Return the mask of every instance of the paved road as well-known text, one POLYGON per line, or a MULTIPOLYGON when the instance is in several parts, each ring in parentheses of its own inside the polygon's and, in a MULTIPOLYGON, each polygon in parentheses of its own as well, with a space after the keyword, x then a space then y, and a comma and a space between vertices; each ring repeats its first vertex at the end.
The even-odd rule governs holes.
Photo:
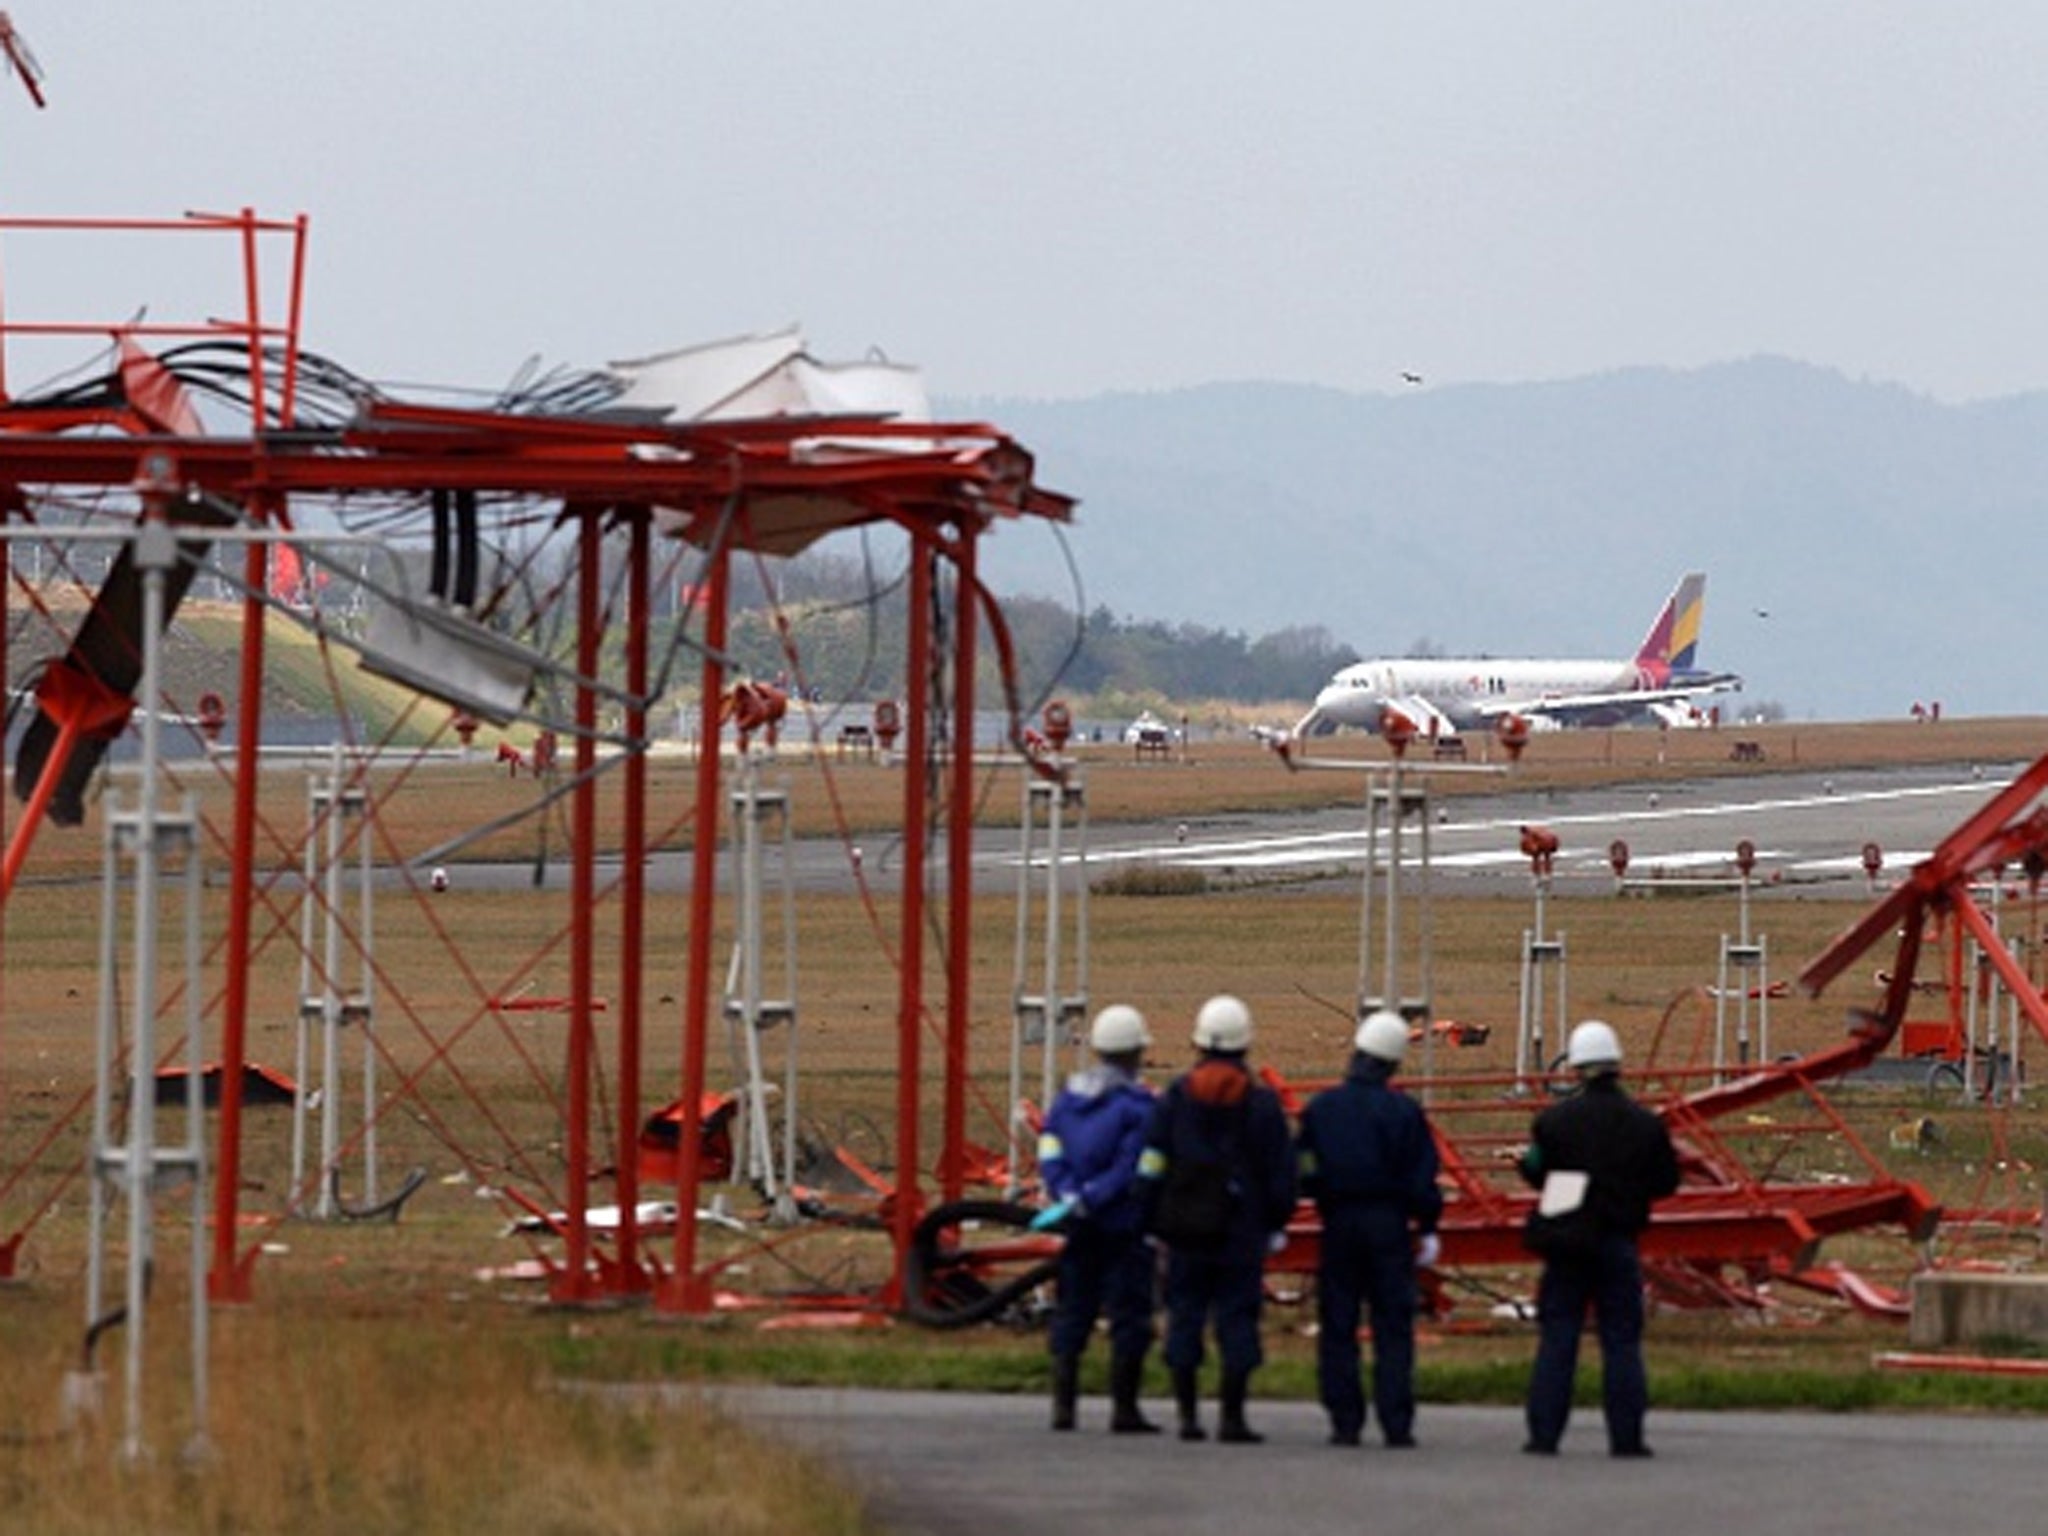
POLYGON ((1705 1536, 1781 1532, 1905 1536, 1958 1527, 2016 1533, 2042 1529, 2041 1428, 2039 1421, 1856 1415, 1651 1413, 1654 1462, 1614 1462, 1606 1456, 1597 1413, 1577 1416, 1562 1455, 1550 1460, 1521 1456, 1517 1410, 1423 1406, 1417 1452, 1329 1448, 1320 1410, 1307 1403, 1254 1403, 1251 1419, 1270 1436, 1259 1448, 1108 1436, 1099 1429, 1105 1405, 1087 1402, 1083 1433, 1052 1436, 1038 1398, 854 1390, 718 1389, 716 1399, 755 1427, 826 1455, 870 1494, 874 1511, 897 1536, 1204 1536, 1208 1533, 1371 1536, 1528 1536, 1561 1531, 1607 1536, 1705 1536))

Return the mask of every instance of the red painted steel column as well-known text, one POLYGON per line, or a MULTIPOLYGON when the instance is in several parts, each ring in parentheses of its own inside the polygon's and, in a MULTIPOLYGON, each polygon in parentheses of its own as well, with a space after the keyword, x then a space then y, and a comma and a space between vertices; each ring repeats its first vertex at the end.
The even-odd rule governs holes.
POLYGON ((553 1277, 550 1294, 556 1302, 584 1301, 597 1294, 591 1270, 587 1212, 590 1159, 590 1086, 593 1026, 596 799, 596 696, 593 685, 600 662, 601 621, 600 612, 601 562, 600 513, 586 506, 579 521, 576 725, 576 785, 572 807, 570 1011, 567 1074, 568 1104, 565 1268, 553 1277))
POLYGON ((265 423, 266 374, 264 364, 264 338, 261 318, 260 271, 258 225, 253 208, 245 206, 239 216, 245 292, 246 339, 250 385, 252 427, 259 435, 265 423))
POLYGON ((965 1178, 965 1114, 971 1008, 973 806, 975 802, 975 675, 979 612, 975 582, 979 527, 962 523, 955 548, 953 753, 947 839, 948 956, 942 1151, 939 1167, 943 1197, 948 1202, 961 1199, 965 1178))
POLYGON ((705 1086, 711 968, 720 787, 719 710, 724 684, 723 654, 726 643, 730 553, 723 541, 710 552, 705 614, 705 654, 700 676, 700 735, 694 818, 687 965, 675 1272, 656 1298, 660 1311, 708 1312, 712 1300, 710 1284, 697 1275, 697 1219, 702 1166, 702 1128, 700 1108, 705 1086))
POLYGON ((914 533, 910 563, 904 804, 902 893, 899 930, 898 1095, 895 1187, 890 1201, 894 1264, 884 1304, 899 1309, 905 1301, 905 1270, 914 1228, 921 1216, 919 1186, 923 941, 930 728, 932 544, 914 533))
MULTIPOLYGON (((0 685, 10 679, 8 641, 11 625, 7 620, 11 581, 11 542, 0 539, 0 685)), ((0 892, 0 1061, 4 1061, 4 1051, 7 1022, 4 985, 6 946, 5 931, 7 902, 0 892)), ((11 1277, 14 1271, 14 1246, 10 1241, 0 1240, 0 1279, 11 1277)), ((0 849, 7 845, 7 824, 6 803, 9 797, 4 791, 4 764, 0 764, 0 849)), ((6 529, 13 521, 12 506, 0 505, 0 529, 6 529)), ((0 1070, 0 1120, 4 1120, 6 1111, 4 1094, 5 1072, 0 1070)), ((4 732, 0 732, 0 756, 4 756, 5 746, 4 732)))
POLYGON ((650 514, 642 507, 631 512, 628 583, 627 688, 631 700, 624 715, 629 754, 624 767, 618 1049, 616 1192, 622 1215, 616 1242, 617 1267, 612 1277, 613 1289, 639 1291, 646 1287, 633 1214, 639 1201, 638 1137, 641 1115, 640 1093, 645 883, 645 812, 648 734, 645 701, 648 670, 650 578, 650 514))
POLYGON ((213 1254, 208 1276, 208 1297, 217 1302, 249 1301, 256 1247, 243 1256, 236 1256, 243 1073, 246 1051, 250 947, 256 867, 255 843, 266 608, 261 596, 267 589, 268 545, 252 541, 245 554, 243 607, 231 857, 221 1052, 223 1067, 214 1193, 213 1254))
MULTIPOLYGON (((209 1298, 218 1303, 250 1300, 257 1247, 236 1256, 244 1065, 247 1059, 248 976, 254 903, 256 806, 259 789, 262 685, 266 634, 269 546, 252 542, 245 553, 243 610, 228 918, 220 1057, 223 1063, 214 1194, 213 1251, 207 1282, 209 1298)), ((242 247, 251 388, 252 434, 259 439, 267 423, 256 225, 253 208, 242 209, 242 247)), ((305 269, 306 221, 302 214, 296 224, 289 289, 286 348, 280 387, 280 420, 289 425, 295 409, 298 347, 305 269)), ((288 526, 282 502, 253 501, 261 523, 288 526)))
MULTIPOLYGON (((228 924, 221 1049, 222 1073, 214 1195, 214 1244, 207 1284, 211 1301, 242 1302, 250 1299, 255 1248, 243 1258, 236 1257, 243 1075, 246 1050, 250 945, 253 906, 255 819, 259 766, 263 645, 268 612, 260 596, 268 590, 269 546, 252 542, 245 554, 243 615, 228 924)), ((241 217, 252 431, 259 435, 266 422, 258 256, 253 210, 245 206, 241 217)), ((270 521, 271 507, 258 503, 264 522, 270 521)))

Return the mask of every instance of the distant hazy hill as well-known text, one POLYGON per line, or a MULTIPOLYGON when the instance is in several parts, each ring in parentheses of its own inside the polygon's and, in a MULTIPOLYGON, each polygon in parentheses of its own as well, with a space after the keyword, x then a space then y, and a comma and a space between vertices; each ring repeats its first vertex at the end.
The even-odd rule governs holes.
MULTIPOLYGON (((947 407, 998 423, 1037 452, 1042 480, 1083 499, 1072 541, 1089 608, 1262 632, 1318 623, 1367 654, 1401 653, 1422 645, 1499 654, 1621 654, 1632 648, 1678 575, 1694 567, 1710 573, 1702 661, 1744 673, 1751 701, 1778 701, 1797 719, 1903 715, 1915 701, 1940 700, 1949 713, 2048 713, 2048 671, 2041 600, 2048 561, 2048 393, 1958 407, 1798 363, 1762 358, 1693 372, 1641 369, 1543 385, 1439 387, 1372 395, 1267 383, 1069 401, 977 400, 947 407)), ((1026 529, 990 541, 989 571, 997 587, 1072 600, 1067 568, 1050 539, 1026 529)))

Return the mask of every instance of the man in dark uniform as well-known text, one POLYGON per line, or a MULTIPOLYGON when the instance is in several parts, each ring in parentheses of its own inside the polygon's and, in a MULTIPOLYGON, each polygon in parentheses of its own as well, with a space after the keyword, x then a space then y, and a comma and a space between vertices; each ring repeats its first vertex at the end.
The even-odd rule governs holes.
POLYGON ((1361 1303, 1369 1312, 1373 1341, 1373 1403, 1386 1446, 1403 1449, 1415 1445, 1413 1372, 1417 1264, 1434 1264, 1438 1248, 1436 1229, 1443 1206, 1435 1141, 1421 1105, 1389 1082, 1408 1048, 1408 1026, 1399 1014, 1383 1010, 1371 1014, 1357 1029, 1349 1072, 1341 1084, 1316 1095, 1303 1114, 1297 1145, 1297 1167, 1304 1193, 1315 1200, 1323 1231, 1318 1270, 1318 1379, 1335 1446, 1358 1446, 1366 1419, 1358 1337, 1361 1303))
POLYGON ((1080 1358, 1099 1315, 1107 1309, 1111 1339, 1112 1432, 1155 1433, 1157 1429, 1138 1406, 1144 1361, 1151 1344, 1156 1262, 1136 1184, 1137 1168, 1154 1108, 1154 1096, 1138 1077, 1151 1036, 1138 1009, 1118 1003, 1102 1009, 1091 1022, 1090 1043, 1098 1064, 1069 1078, 1047 1116, 1038 1144, 1040 1171, 1051 1203, 1031 1224, 1034 1229, 1064 1232, 1050 1342, 1053 1370, 1052 1429, 1064 1431, 1075 1428, 1080 1358))
POLYGON ((1592 1019, 1576 1026, 1570 1038, 1566 1062, 1580 1076, 1580 1091, 1539 1113, 1520 1165, 1524 1178, 1545 1191, 1528 1237, 1545 1262, 1538 1294, 1539 1343, 1527 1401, 1528 1454, 1555 1455, 1567 1425, 1582 1328, 1589 1303, 1596 1315, 1603 1365, 1603 1406, 1612 1456, 1645 1458, 1653 1453, 1643 1437, 1648 1393, 1641 1348, 1645 1300, 1636 1237, 1647 1223, 1652 1202, 1677 1190, 1680 1170, 1664 1120, 1632 1101, 1619 1084, 1622 1050, 1612 1027, 1592 1019))
POLYGON ((1244 1419, 1249 1377, 1263 1359, 1259 1330, 1265 1256, 1282 1244, 1294 1204, 1293 1168, 1286 1117, 1274 1092, 1255 1083, 1245 1061, 1253 1033, 1251 1012, 1241 1000, 1227 995, 1210 998, 1198 1012, 1192 1035, 1201 1060, 1161 1095, 1139 1169, 1148 1186, 1154 1231, 1168 1244, 1166 1361, 1172 1374, 1181 1440, 1206 1439, 1198 1414, 1197 1374, 1203 1359, 1203 1333, 1211 1317, 1222 1362, 1220 1439, 1223 1443, 1257 1443, 1263 1439, 1244 1419))

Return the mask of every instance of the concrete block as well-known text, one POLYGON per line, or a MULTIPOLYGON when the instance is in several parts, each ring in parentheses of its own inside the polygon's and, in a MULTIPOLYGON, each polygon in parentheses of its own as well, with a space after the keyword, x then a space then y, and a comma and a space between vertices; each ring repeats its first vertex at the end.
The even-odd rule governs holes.
POLYGON ((2020 1339, 2048 1344, 2048 1275, 1956 1272, 1947 1271, 1916 1274, 1911 1283, 1910 1343, 1919 1348, 1977 1343, 1989 1339, 2020 1339))

